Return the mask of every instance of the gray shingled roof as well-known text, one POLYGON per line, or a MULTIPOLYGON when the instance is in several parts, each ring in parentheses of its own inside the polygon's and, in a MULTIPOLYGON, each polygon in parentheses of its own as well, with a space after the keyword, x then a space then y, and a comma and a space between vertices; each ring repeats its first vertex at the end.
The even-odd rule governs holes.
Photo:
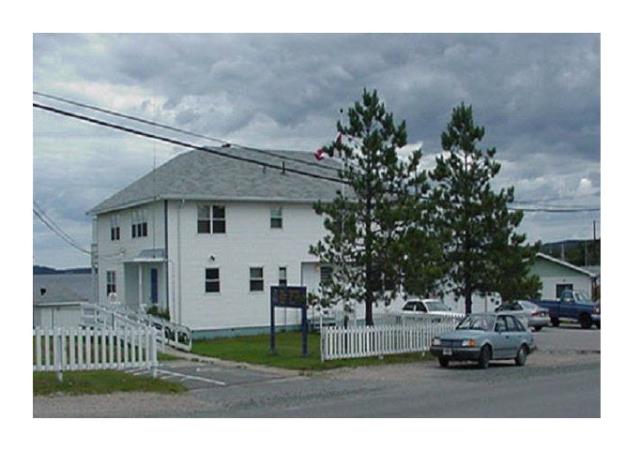
POLYGON ((54 282, 50 283, 34 282, 33 289, 33 303, 36 304, 63 303, 71 303, 86 302, 87 298, 82 298, 79 294, 72 290, 67 286, 61 283, 54 282))
MULTIPOLYGON (((157 199, 266 200, 301 202, 313 202, 319 200, 331 200, 342 186, 338 183, 290 173, 282 174, 282 170, 264 169, 260 166, 200 151, 194 150, 176 156, 155 170, 155 177, 152 171, 94 207, 88 214, 97 214, 142 204, 157 199)), ((316 163, 328 167, 338 167, 336 162, 330 160, 316 161, 312 152, 271 151, 272 153, 316 163)), ((233 148, 223 150, 244 157, 281 166, 283 161, 281 158, 233 148)), ((333 171, 296 162, 284 161, 286 167, 335 178, 337 174, 333 171)))

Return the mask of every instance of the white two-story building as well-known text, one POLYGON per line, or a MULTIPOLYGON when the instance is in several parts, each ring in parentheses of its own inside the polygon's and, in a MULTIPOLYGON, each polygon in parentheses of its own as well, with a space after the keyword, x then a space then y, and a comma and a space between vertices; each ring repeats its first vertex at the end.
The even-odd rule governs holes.
MULTIPOLYGON (((333 162, 316 162, 311 153, 277 152, 314 163, 318 166, 284 160, 284 170, 268 168, 199 151, 191 151, 179 155, 102 202, 89 212, 94 216, 94 243, 97 248, 98 282, 98 298, 101 303, 114 298, 134 309, 156 306, 169 312, 171 320, 191 328, 195 338, 232 332, 256 332, 265 329, 270 321, 269 294, 271 285, 306 285, 310 291, 317 289, 322 276, 329 276, 331 270, 321 266, 308 249, 325 234, 322 218, 313 211, 312 204, 318 200, 331 200, 340 186, 334 182, 311 178, 287 172, 291 168, 334 177, 333 162)), ((227 149, 230 153, 282 166, 282 159, 245 150, 227 149)), ((298 311, 277 308, 278 325, 294 325, 300 321, 298 311)))

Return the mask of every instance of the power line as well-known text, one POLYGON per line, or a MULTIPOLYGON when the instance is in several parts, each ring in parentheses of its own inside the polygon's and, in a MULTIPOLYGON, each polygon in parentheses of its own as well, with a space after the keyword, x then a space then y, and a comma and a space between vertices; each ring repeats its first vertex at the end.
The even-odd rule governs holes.
POLYGON ((39 218, 42 223, 68 244, 82 252, 90 255, 91 251, 84 248, 79 244, 77 243, 51 220, 46 215, 43 211, 39 211, 37 205, 34 201, 33 213, 39 218))
MULTIPOLYGON (((108 122, 80 114, 74 113, 57 108, 33 102, 33 107, 90 123, 118 130, 132 134, 163 142, 213 154, 223 157, 272 169, 281 170, 300 175, 333 182, 346 185, 350 185, 348 181, 339 178, 331 177, 293 168, 285 168, 284 161, 282 166, 237 155, 221 151, 220 148, 216 149, 209 147, 200 146, 179 140, 108 122)), ((600 208, 529 208, 508 207, 508 209, 515 211, 532 212, 563 213, 569 213, 595 211, 599 211, 600 208)))
POLYGON ((343 184, 348 184, 348 182, 342 179, 313 173, 293 168, 286 168, 283 162, 282 166, 241 156, 234 154, 228 153, 209 147, 199 146, 172 138, 170 138, 124 126, 104 121, 87 116, 70 112, 56 108, 40 104, 34 102, 33 107, 98 125, 123 131, 132 134, 152 139, 163 142, 213 154, 223 157, 257 165, 262 167, 285 171, 313 178, 325 180, 343 184))
POLYGON ((205 139, 222 145, 228 147, 234 147, 254 152, 255 153, 264 154, 279 159, 302 164, 337 173, 339 169, 335 167, 328 166, 308 161, 290 156, 282 155, 275 153, 275 150, 257 148, 238 144, 218 138, 194 132, 151 120, 105 108, 49 94, 44 93, 37 91, 33 91, 34 95, 54 100, 75 106, 134 121, 148 125, 180 133, 194 137, 205 139))

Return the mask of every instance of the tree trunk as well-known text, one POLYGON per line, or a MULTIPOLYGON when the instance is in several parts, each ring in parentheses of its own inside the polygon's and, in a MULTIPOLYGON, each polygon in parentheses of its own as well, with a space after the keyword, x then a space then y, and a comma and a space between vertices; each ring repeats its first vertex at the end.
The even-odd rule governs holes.
POLYGON ((365 324, 368 326, 372 326, 374 325, 373 320, 373 308, 372 310, 373 303, 373 299, 369 300, 368 297, 365 303, 365 324))
POLYGON ((466 289, 465 294, 465 313, 467 314, 471 314, 472 310, 472 292, 470 289, 466 289))

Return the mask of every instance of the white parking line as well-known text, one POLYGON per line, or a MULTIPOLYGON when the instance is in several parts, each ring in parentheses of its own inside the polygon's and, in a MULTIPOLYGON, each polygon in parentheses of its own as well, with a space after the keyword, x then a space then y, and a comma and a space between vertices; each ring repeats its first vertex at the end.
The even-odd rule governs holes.
POLYGON ((157 372, 165 374, 166 375, 160 378, 167 378, 175 376, 176 377, 180 377, 184 380, 189 380, 200 381, 208 383, 215 384, 221 386, 226 386, 226 383, 218 380, 202 377, 190 375, 185 374, 161 369, 157 369, 157 372))

